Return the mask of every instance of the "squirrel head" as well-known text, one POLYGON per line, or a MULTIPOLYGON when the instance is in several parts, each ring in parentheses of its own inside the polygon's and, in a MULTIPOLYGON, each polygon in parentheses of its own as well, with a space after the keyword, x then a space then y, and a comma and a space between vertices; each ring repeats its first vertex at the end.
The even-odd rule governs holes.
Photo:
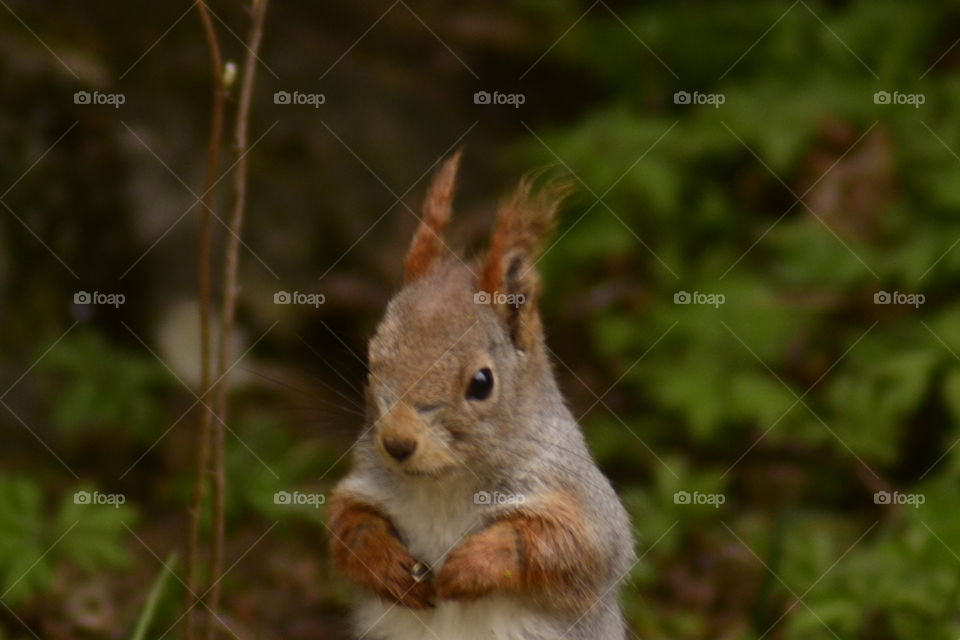
POLYGON ((540 279, 534 267, 551 226, 554 212, 568 189, 556 181, 535 192, 529 178, 523 179, 514 193, 501 204, 486 255, 467 264, 447 247, 441 236, 450 216, 455 179, 460 157, 459 151, 440 168, 428 189, 421 220, 404 263, 404 286, 390 302, 384 317, 369 344, 368 417, 373 427, 373 445, 384 464, 401 475, 441 477, 457 473, 478 474, 507 461, 512 437, 521 433, 531 418, 545 383, 552 376, 544 350, 542 325, 537 307, 540 291, 540 279))

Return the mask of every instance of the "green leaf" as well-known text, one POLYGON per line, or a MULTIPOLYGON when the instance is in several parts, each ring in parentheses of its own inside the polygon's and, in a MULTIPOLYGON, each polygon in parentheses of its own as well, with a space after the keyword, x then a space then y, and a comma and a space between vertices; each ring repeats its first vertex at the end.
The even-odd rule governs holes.
POLYGON ((145 640, 159 603, 162 598, 167 585, 176 565, 177 557, 175 552, 171 552, 164 562, 164 566, 153 581, 145 603, 138 618, 130 640, 145 640))

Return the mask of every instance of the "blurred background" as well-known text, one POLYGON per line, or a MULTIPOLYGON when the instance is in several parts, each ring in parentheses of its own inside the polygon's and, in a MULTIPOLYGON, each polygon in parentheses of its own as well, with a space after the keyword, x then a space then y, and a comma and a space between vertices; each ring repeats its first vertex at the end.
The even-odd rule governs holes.
MULTIPOLYGON (((329 571, 322 506, 277 504, 276 492, 326 493, 344 472, 360 419, 366 341, 400 279, 400 266, 433 165, 460 146, 465 152, 451 238, 468 253, 482 248, 499 198, 528 170, 551 165, 572 175, 577 190, 542 261, 545 325, 561 384, 595 454, 632 512, 639 558, 622 594, 633 637, 648 639, 941 639, 960 635, 960 447, 960 246, 960 3, 822 2, 688 3, 544 0, 507 2, 273 3, 268 14, 250 126, 250 199, 244 240, 228 451, 228 539, 223 618, 237 638, 345 638, 349 590, 329 571)), ((180 574, 197 419, 196 241, 209 111, 209 63, 199 21, 190 3, 2 1, 0 9, 0 419, 0 638, 128 638, 150 599, 150 638, 175 637, 183 590, 162 564, 180 574)), ((210 2, 226 59, 241 62, 249 17, 242 3, 210 2)), ((232 158, 225 154, 214 211, 226 220, 232 158)), ((220 248, 225 226, 213 220, 220 248)))

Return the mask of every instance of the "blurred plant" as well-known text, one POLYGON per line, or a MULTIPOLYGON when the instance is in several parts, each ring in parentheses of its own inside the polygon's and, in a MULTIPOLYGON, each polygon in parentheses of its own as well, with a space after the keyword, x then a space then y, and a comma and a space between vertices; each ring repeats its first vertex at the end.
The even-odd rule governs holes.
POLYGON ((298 492, 325 495, 337 476, 329 474, 324 485, 318 485, 315 477, 317 469, 330 469, 335 461, 333 452, 318 441, 296 441, 274 421, 261 418, 248 421, 242 427, 244 443, 233 439, 227 450, 227 480, 234 489, 227 504, 227 517, 235 520, 252 512, 268 520, 286 522, 292 519, 321 524, 324 512, 322 499, 316 504, 285 504, 277 494, 298 492))
POLYGON ((147 640, 149 630, 157 616, 157 612, 166 594, 166 589, 171 576, 175 576, 176 560, 176 554, 172 552, 167 557, 162 568, 155 579, 149 591, 145 602, 129 640, 147 640))
POLYGON ((108 342, 101 334, 91 330, 77 330, 67 335, 58 346, 39 362, 38 368, 56 380, 56 390, 50 390, 53 423, 64 435, 75 437, 93 430, 101 430, 136 443, 150 443, 155 439, 162 419, 161 401, 170 384, 170 375, 156 359, 147 354, 128 350, 108 342))
MULTIPOLYGON (((298 521, 320 525, 324 511, 323 504, 283 504, 275 499, 278 492, 300 492, 322 495, 331 487, 337 477, 336 471, 332 471, 319 483, 316 477, 317 469, 330 469, 337 460, 338 454, 323 440, 294 439, 288 426, 269 415, 253 415, 240 418, 231 428, 234 432, 226 441, 226 481, 231 488, 225 504, 225 518, 228 526, 238 526, 252 515, 280 524, 280 529, 289 529, 288 524, 298 521)), ((180 500, 188 494, 187 479, 182 477, 172 489, 180 500)), ((209 532, 210 519, 206 517, 202 520, 203 528, 209 532)))
POLYGON ((197 454, 193 493, 188 507, 189 529, 187 536, 187 593, 185 632, 187 640, 193 640, 196 631, 194 594, 201 591, 199 576, 199 528, 206 484, 211 484, 212 533, 210 543, 209 588, 203 590, 208 611, 203 628, 203 638, 213 640, 217 631, 225 541, 226 472, 225 467, 225 430, 228 413, 228 378, 237 299, 239 252, 246 206, 247 182, 248 127, 258 56, 262 39, 268 0, 250 0, 250 23, 234 121, 233 148, 236 158, 233 166, 232 203, 223 261, 220 327, 215 370, 210 369, 211 338, 210 331, 210 246, 209 219, 221 140, 225 94, 234 80, 235 70, 233 66, 222 68, 219 40, 205 3, 197 4, 213 65, 213 87, 212 124, 208 142, 207 167, 201 214, 201 233, 198 247, 201 331, 201 365, 202 397, 210 396, 212 405, 202 412, 197 437, 197 454))
POLYGON ((64 563, 72 564, 90 574, 109 568, 123 568, 130 564, 130 556, 124 543, 127 535, 126 525, 134 525, 136 516, 134 507, 124 504, 97 504, 80 496, 97 494, 88 487, 77 488, 77 494, 63 495, 53 515, 47 513, 41 488, 34 480, 20 477, 0 476, 0 596, 9 606, 14 606, 32 596, 46 593, 52 588, 56 569, 64 563))
POLYGON ((558 335, 581 331, 620 381, 606 401, 621 419, 598 408, 585 421, 591 444, 606 467, 619 471, 644 550, 674 523, 675 531, 651 550, 634 572, 634 586, 642 598, 663 598, 665 585, 688 609, 658 614, 656 605, 629 607, 640 635, 655 638, 738 636, 946 638, 958 636, 959 522, 946 488, 957 483, 958 394, 960 387, 960 304, 950 292, 960 271, 957 163, 958 84, 932 43, 956 11, 892 3, 797 4, 759 3, 747 13, 720 5, 689 6, 658 2, 639 8, 615 8, 623 22, 600 10, 590 12, 553 53, 594 79, 611 97, 572 125, 539 130, 523 149, 530 163, 558 163, 583 181, 581 196, 544 261, 547 282, 565 283, 562 293, 548 286, 547 308, 562 304, 581 325, 554 329, 558 335), (716 588, 725 573, 715 568, 736 555, 742 564, 728 571, 754 587, 737 591, 739 601, 725 603, 716 588), (728 501, 720 508, 672 504, 673 492, 723 491, 728 501), (922 507, 874 505, 873 493, 895 488, 926 495, 922 507), (883 91, 924 96, 924 110, 874 97, 883 91), (689 104, 677 91, 725 97, 721 106, 689 104), (889 303, 894 291, 912 295, 913 305, 889 303), (641 475, 626 471, 629 458, 644 460, 641 475), (641 74, 625 46, 647 61, 641 74), (697 294, 718 304, 696 304, 697 294))

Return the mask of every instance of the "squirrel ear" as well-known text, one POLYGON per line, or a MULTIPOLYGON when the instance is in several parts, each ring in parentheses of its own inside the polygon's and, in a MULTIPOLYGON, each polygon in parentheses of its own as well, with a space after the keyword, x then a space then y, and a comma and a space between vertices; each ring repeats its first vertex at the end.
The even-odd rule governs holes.
POLYGON ((442 245, 441 235, 450 218, 455 181, 462 150, 458 150, 454 155, 447 159, 435 175, 426 193, 423 209, 423 215, 404 261, 404 282, 409 283, 424 275, 430 268, 437 256, 442 245))
POLYGON ((531 349, 543 335, 537 307, 540 290, 539 276, 535 269, 535 264, 541 253, 543 244, 552 230, 556 209, 571 190, 568 182, 553 180, 534 194, 531 176, 522 180, 512 196, 500 206, 488 253, 484 260, 478 283, 479 290, 486 293, 490 304, 506 323, 517 348, 525 351, 531 349))

